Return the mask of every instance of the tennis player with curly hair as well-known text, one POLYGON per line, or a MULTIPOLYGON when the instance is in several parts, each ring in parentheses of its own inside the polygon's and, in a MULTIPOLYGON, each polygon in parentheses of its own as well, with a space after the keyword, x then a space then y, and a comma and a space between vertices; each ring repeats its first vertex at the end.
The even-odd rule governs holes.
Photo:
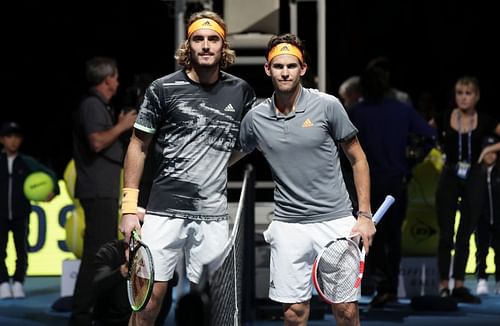
POLYGON ((130 325, 153 325, 179 258, 184 253, 187 277, 192 283, 198 283, 203 266, 221 253, 229 235, 227 198, 226 191, 228 162, 237 143, 240 121, 256 100, 255 93, 248 83, 221 70, 235 62, 235 55, 226 41, 226 26, 221 17, 209 10, 192 14, 187 24, 186 40, 181 44, 175 56, 182 69, 153 81, 147 90, 137 118, 125 160, 124 183, 120 229, 128 240, 133 229, 139 230, 143 240, 151 248, 155 270, 155 282, 152 296, 145 309, 132 315, 130 325), (137 204, 140 182, 149 145, 155 146, 157 168, 146 209, 146 213, 142 227, 137 216, 137 204))

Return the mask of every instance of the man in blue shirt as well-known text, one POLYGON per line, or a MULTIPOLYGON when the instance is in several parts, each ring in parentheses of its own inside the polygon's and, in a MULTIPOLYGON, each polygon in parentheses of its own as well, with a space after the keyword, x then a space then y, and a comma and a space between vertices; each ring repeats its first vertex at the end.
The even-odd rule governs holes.
POLYGON ((396 300, 401 252, 401 228, 406 213, 407 201, 407 186, 411 171, 410 161, 407 157, 407 149, 409 144, 410 136, 417 135, 425 139, 422 150, 425 154, 433 147, 436 132, 412 106, 397 99, 392 95, 388 77, 384 70, 378 67, 368 67, 361 80, 361 85, 364 96, 362 101, 351 108, 348 113, 351 120, 359 131, 359 141, 365 152, 370 168, 371 190, 371 206, 377 207, 382 203, 386 195, 390 194, 396 199, 394 205, 387 211, 386 215, 377 228, 377 236, 374 240, 371 253, 367 258, 367 267, 362 287, 377 287, 377 293, 371 302, 371 307, 379 307, 388 302, 396 300), (376 284, 370 284, 375 269, 380 273, 381 281, 376 284))

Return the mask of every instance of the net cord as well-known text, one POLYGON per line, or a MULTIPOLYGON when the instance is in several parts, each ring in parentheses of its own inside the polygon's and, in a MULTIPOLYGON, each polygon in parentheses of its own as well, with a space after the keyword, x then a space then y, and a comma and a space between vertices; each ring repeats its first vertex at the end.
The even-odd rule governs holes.
MULTIPOLYGON (((234 326, 239 326, 239 316, 238 297, 238 293, 237 289, 238 289, 237 279, 236 274, 237 276, 237 267, 236 250, 233 250, 233 263, 234 273, 235 277, 233 278, 234 280, 234 286, 235 292, 234 290, 235 302, 234 322, 234 326)), ((233 245, 234 247, 234 242, 233 245)))
POLYGON ((208 264, 209 278, 212 278, 214 273, 220 268, 230 252, 230 248, 235 246, 235 240, 237 233, 243 210, 245 201, 246 186, 248 177, 248 173, 246 173, 243 181, 242 188, 236 214, 235 220, 231 234, 228 240, 225 245, 221 255, 212 261, 208 264))
POLYGON ((254 217, 251 213, 247 218, 248 205, 247 201, 252 199, 252 193, 248 194, 250 185, 254 182, 253 168, 249 165, 245 172, 241 188, 240 196, 231 232, 219 256, 205 265, 205 269, 207 286, 205 289, 210 297, 209 317, 210 323, 206 325, 219 326, 237 326, 241 325, 247 306, 245 306, 246 293, 239 293, 241 288, 245 272, 243 257, 246 243, 244 243, 246 224, 254 217))

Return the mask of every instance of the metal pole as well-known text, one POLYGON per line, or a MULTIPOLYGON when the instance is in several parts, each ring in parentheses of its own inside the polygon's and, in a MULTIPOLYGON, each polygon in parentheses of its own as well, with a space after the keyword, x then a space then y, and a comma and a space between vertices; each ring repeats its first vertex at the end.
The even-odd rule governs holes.
MULTIPOLYGON (((186 6, 186 0, 176 0, 175 7, 175 41, 174 39, 175 44, 174 48, 175 52, 179 46, 184 39, 185 27, 184 18, 184 14, 186 6)), ((178 64, 176 62, 176 69, 180 68, 178 64)))
POLYGON ((326 92, 326 0, 317 0, 317 13, 318 17, 317 34, 318 51, 317 56, 318 56, 317 61, 318 89, 323 92, 326 92))
POLYGON ((297 35, 298 33, 298 29, 297 16, 298 18, 297 9, 297 0, 291 0, 289 1, 290 19, 290 32, 293 34, 297 35))

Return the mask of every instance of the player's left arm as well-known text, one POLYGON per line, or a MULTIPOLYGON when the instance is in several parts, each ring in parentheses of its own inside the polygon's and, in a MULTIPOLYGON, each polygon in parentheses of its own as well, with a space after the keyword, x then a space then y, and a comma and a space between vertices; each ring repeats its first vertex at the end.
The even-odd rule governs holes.
MULTIPOLYGON (((356 136, 355 136, 350 139, 341 143, 341 147, 349 160, 351 164, 358 201, 359 207, 359 211, 364 213, 371 214, 370 196, 370 185, 369 166, 366 157, 356 136)), ((365 216, 358 216, 358 219, 351 232, 353 234, 359 233, 362 238, 366 253, 368 253, 369 249, 376 231, 373 221, 365 216)))

